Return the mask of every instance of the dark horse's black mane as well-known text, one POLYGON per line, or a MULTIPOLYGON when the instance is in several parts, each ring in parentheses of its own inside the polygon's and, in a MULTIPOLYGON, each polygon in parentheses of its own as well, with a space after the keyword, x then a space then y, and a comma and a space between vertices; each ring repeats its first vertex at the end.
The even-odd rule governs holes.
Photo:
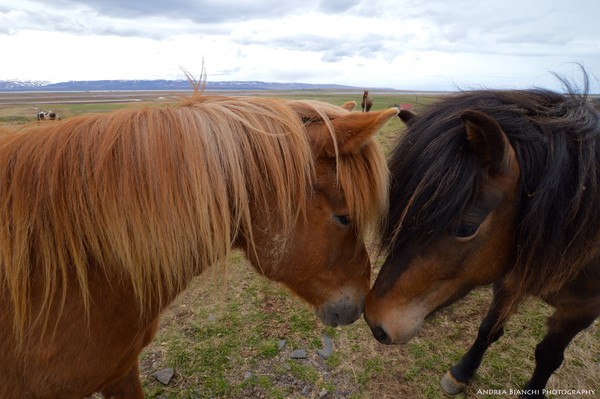
POLYGON ((568 94, 563 94, 541 89, 507 91, 487 90, 461 92, 444 98, 410 121, 406 134, 400 138, 389 159, 389 166, 392 177, 388 220, 381 227, 383 250, 401 253, 417 251, 447 232, 474 199, 485 172, 467 143, 461 113, 468 109, 482 111, 498 121, 516 152, 521 172, 518 227, 515 236, 515 266, 511 274, 525 285, 523 290, 533 294, 542 294, 556 289, 580 270, 586 264, 592 247, 597 247, 600 229, 600 104, 589 99, 587 75, 584 90, 580 92, 563 79, 568 94))

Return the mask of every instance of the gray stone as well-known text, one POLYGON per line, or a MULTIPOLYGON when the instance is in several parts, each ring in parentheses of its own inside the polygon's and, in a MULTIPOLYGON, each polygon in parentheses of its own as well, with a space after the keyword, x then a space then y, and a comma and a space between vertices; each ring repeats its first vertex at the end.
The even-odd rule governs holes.
POLYGON ((252 376, 252 372, 248 371, 244 374, 244 380, 247 380, 251 378, 252 376))
POLYGON ((290 357, 290 358, 297 359, 302 359, 306 358, 306 351, 303 349, 298 349, 291 352, 290 357))
POLYGON ((319 394, 319 398, 323 398, 327 396, 328 392, 327 390, 321 390, 319 394))
POLYGON ((286 344, 286 340, 284 339, 278 341, 278 350, 282 350, 285 346, 286 344))
POLYGON ((332 339, 328 336, 324 334, 322 336, 324 343, 324 348, 320 349, 317 351, 319 355, 320 356, 324 359, 326 359, 330 357, 333 351, 333 346, 332 339))
POLYGON ((174 369, 172 368, 167 368, 160 370, 152 374, 152 376, 164 385, 168 385, 170 381, 174 375, 174 369))

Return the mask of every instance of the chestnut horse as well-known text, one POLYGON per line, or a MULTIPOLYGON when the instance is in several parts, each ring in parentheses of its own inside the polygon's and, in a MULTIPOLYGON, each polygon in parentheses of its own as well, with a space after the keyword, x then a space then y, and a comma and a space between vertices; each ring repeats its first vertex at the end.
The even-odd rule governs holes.
POLYGON ((575 335, 590 325, 600 314, 600 174, 600 114, 588 100, 587 89, 581 95, 566 82, 570 94, 564 95, 544 90, 466 92, 446 97, 418 116, 404 111, 401 116, 407 125, 407 131, 397 144, 388 162, 391 175, 389 220, 382 227, 383 246, 388 255, 366 300, 365 317, 376 339, 385 344, 404 343, 416 334, 425 318, 436 310, 456 301, 475 287, 494 283, 494 294, 491 306, 481 325, 474 344, 462 359, 442 380, 442 388, 451 395, 461 391, 477 369, 487 348, 503 334, 503 326, 526 296, 538 296, 557 309, 549 319, 547 334, 535 349, 536 367, 523 392, 525 397, 542 397, 547 381, 562 362, 564 350, 575 335))
POLYGON ((372 97, 369 97, 369 93, 366 89, 363 94, 363 97, 361 103, 362 111, 365 112, 369 112, 371 109, 373 105, 373 101, 372 97))
POLYGON ((0 398, 81 398, 99 391, 107 398, 143 398, 137 357, 155 334, 160 313, 191 280, 211 265, 223 265, 232 248, 241 248, 259 273, 285 285, 313 306, 323 323, 334 326, 351 323, 361 315, 370 279, 370 263, 361 234, 378 219, 387 201, 387 169, 382 152, 373 134, 398 112, 392 109, 372 114, 355 113, 326 103, 258 98, 235 98, 194 96, 175 106, 127 109, 101 115, 84 116, 0 136, 0 297, 0 398))

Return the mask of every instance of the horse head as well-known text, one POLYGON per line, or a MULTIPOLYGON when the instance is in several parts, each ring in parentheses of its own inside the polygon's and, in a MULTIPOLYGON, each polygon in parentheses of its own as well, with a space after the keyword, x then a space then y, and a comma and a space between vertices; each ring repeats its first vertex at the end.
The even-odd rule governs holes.
POLYGON ((398 114, 395 109, 367 114, 350 112, 338 108, 333 115, 322 117, 296 103, 300 116, 303 120, 314 161, 315 176, 304 213, 288 237, 274 237, 269 230, 259 226, 253 230, 254 241, 258 248, 255 264, 261 265, 256 268, 269 278, 281 282, 316 308, 317 315, 323 323, 334 326, 352 323, 361 315, 370 282, 370 263, 363 237, 365 231, 379 216, 385 202, 387 187, 387 174, 383 154, 373 136, 388 120, 398 114))
MULTIPOLYGON (((513 249, 512 239, 517 219, 517 190, 520 172, 515 153, 500 125, 485 113, 473 110, 467 110, 433 129, 443 137, 428 149, 410 143, 420 132, 419 118, 408 112, 399 116, 408 122, 409 133, 402 145, 407 147, 397 153, 390 160, 395 176, 413 174, 392 187, 390 201, 394 203, 390 213, 394 218, 395 225, 390 227, 390 252, 366 301, 365 317, 375 336, 382 343, 404 343, 418 332, 424 319, 434 311, 459 299, 474 287, 494 282, 505 273, 512 259, 513 249), (459 210, 456 214, 446 215, 449 209, 459 210), (467 144, 455 148, 451 142, 467 144)), ((420 141, 423 145, 434 136, 420 137, 420 141)))

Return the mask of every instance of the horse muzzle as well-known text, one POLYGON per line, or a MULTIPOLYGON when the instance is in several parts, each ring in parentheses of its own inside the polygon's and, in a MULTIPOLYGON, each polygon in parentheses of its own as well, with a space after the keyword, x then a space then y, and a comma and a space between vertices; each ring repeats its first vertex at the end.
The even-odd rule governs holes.
POLYGON ((351 324, 359 318, 363 312, 364 306, 364 300, 356 301, 349 298, 345 298, 339 300, 328 302, 315 309, 315 313, 323 324, 334 327, 351 324))
POLYGON ((414 337, 420 330, 426 314, 420 307, 404 309, 401 311, 394 310, 390 312, 385 312, 381 318, 369 313, 368 306, 364 317, 371 330, 373 335, 380 343, 388 345, 391 344, 404 344, 414 337))
POLYGON ((386 345, 397 344, 403 344, 407 342, 411 339, 417 334, 420 329, 421 325, 417 324, 410 327, 401 331, 395 331, 395 334, 393 336, 389 334, 383 326, 379 325, 372 325, 367 321, 371 329, 373 335, 375 339, 381 343, 386 345))

